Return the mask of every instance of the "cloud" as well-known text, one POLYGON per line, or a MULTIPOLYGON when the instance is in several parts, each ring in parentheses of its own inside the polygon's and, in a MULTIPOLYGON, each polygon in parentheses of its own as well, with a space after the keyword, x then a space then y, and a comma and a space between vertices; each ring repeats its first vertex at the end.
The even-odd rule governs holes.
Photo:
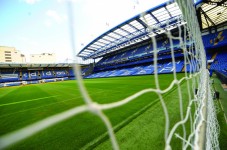
POLYGON ((21 0, 24 2, 28 4, 32 4, 31 5, 36 3, 40 1, 41 0, 21 0))
POLYGON ((45 26, 50 27, 52 26, 52 22, 49 20, 47 20, 44 22, 45 26))
POLYGON ((56 11, 52 10, 48 10, 46 13, 47 16, 51 18, 58 23, 65 22, 63 21, 67 20, 67 16, 65 15, 58 14, 56 11))

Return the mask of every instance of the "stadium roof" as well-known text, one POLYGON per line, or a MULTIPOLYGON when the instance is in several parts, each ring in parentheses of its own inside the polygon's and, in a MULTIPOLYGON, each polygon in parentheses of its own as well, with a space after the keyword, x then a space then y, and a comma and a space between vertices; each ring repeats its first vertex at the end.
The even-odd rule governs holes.
POLYGON ((101 57, 106 54, 111 52, 116 51, 130 45, 138 43, 147 39, 151 36, 153 36, 167 32, 164 30, 170 30, 187 23, 182 20, 182 14, 176 2, 171 1, 160 5, 145 12, 130 19, 111 29, 98 37, 91 42, 82 49, 78 54, 78 56, 83 58, 84 60, 93 58, 97 58, 101 57), (152 31, 149 31, 149 26, 152 26, 152 31))
POLYGON ((211 28, 216 27, 221 24, 225 23, 227 20, 227 0, 204 0, 199 3, 197 7, 197 12, 198 20, 200 24, 200 28, 203 29, 211 28))
MULTIPOLYGON (((183 21, 181 11, 178 6, 176 2, 171 1, 166 3, 162 4, 143 13, 143 15, 138 15, 130 19, 111 29, 98 37, 91 42, 82 49, 78 54, 78 56, 83 58, 84 60, 92 58, 97 58, 101 57, 106 54, 111 52, 116 51, 130 45, 138 43, 147 39, 151 36, 153 36, 164 33, 166 29, 171 30, 176 27, 187 23, 183 21), (149 31, 148 27, 152 25, 153 30, 149 31)), ((197 14, 199 23, 201 29, 208 29, 217 28, 217 26, 227 22, 227 0, 196 0, 197 10, 197 14)))

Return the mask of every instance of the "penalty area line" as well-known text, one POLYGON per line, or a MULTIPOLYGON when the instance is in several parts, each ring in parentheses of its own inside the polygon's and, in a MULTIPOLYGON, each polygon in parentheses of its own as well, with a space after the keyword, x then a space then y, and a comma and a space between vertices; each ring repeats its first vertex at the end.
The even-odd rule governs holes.
POLYGON ((16 102, 9 103, 1 104, 0 103, 0 107, 3 106, 14 105, 15 104, 24 103, 28 102, 33 101, 41 100, 53 97, 56 97, 60 95, 54 95, 56 96, 51 96, 39 98, 27 100, 16 102))

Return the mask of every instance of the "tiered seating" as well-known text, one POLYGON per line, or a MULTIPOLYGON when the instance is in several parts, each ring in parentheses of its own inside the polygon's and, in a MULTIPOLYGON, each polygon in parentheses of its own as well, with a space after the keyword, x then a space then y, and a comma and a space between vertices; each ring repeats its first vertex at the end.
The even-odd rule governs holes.
POLYGON ((55 74, 57 78, 60 77, 60 78, 68 76, 65 70, 57 70, 56 69, 55 74))
POLYGON ((198 71, 198 67, 196 62, 191 62, 190 64, 192 65, 186 64, 186 66, 185 71, 188 72, 194 72, 198 71))
POLYGON ((13 69, 1 69, 0 76, 0 83, 7 83, 7 86, 22 84, 22 81, 27 81, 28 84, 34 84, 40 82, 38 81, 43 79, 47 82, 60 81, 63 79, 65 80, 67 79, 71 79, 71 77, 74 77, 74 74, 72 69, 58 69, 36 70, 38 71, 32 70, 23 70, 17 71, 19 70, 14 71, 13 69))
POLYGON ((210 53, 206 53, 206 56, 207 60, 211 60, 213 54, 209 52, 210 53))
POLYGON ((136 67, 133 68, 129 68, 125 69, 125 71, 120 75, 123 76, 127 76, 132 75, 136 72, 138 71, 134 68, 136 67))
MULTIPOLYGON (((91 75, 84 77, 87 78, 112 77, 115 76, 125 76, 136 75, 151 74, 154 72, 154 68, 152 64, 153 64, 153 46, 152 44, 148 44, 143 46, 126 51, 110 56, 104 56, 96 65, 94 69, 94 73, 91 75)), ((181 72, 184 66, 184 62, 179 60, 182 60, 184 55, 183 56, 183 52, 180 48, 179 50, 180 44, 179 40, 172 40, 172 45, 170 45, 170 41, 169 40, 159 41, 157 42, 158 58, 158 73, 169 73, 173 72, 174 68, 174 66, 172 62, 171 50, 173 50, 175 59, 177 59, 180 61, 176 61, 176 72, 181 72)), ((190 44, 189 42, 188 47, 190 44)))
POLYGON ((50 70, 45 70, 43 71, 42 71, 41 75, 42 79, 47 79, 54 78, 54 75, 52 71, 50 70))
MULTIPOLYGON (((139 75, 152 74, 154 72, 154 68, 153 65, 143 65, 139 66, 131 67, 128 68, 116 69, 109 71, 103 71, 96 73, 93 74, 86 77, 84 78, 94 78, 109 77, 122 76, 139 75)), ((174 68, 172 62, 166 62, 162 64, 159 64, 158 67, 158 73, 169 73, 173 72, 174 68)), ((177 61, 176 60, 175 66, 176 64, 176 72, 181 72, 184 66, 184 62, 181 60, 177 61)))
MULTIPOLYGON (((109 69, 113 69, 117 68, 130 66, 137 65, 143 65, 145 63, 153 63, 153 58, 152 56, 149 58, 137 58, 136 60, 132 60, 124 63, 115 64, 111 65, 98 65, 96 66, 94 72, 95 70, 95 72, 109 69)), ((167 60, 172 58, 171 55, 170 51, 168 50, 169 51, 164 50, 166 51, 160 52, 158 54, 158 60, 167 60)), ((178 50, 174 52, 175 59, 176 58, 182 58, 183 56, 182 50, 178 50)))
MULTIPOLYGON (((150 45, 140 46, 142 47, 132 49, 125 52, 119 53, 112 56, 103 57, 96 65, 97 66, 98 66, 117 65, 122 63, 126 63, 133 60, 144 57, 152 57, 153 53, 153 47, 150 43, 150 45)), ((163 56, 158 58, 161 59, 167 59, 172 57, 169 55, 163 55, 163 53, 170 52, 170 46, 169 41, 159 41, 157 44, 157 48, 159 52, 159 55, 163 56)), ((179 48, 179 40, 173 40, 173 50, 178 50, 179 48)), ((176 51, 175 57, 182 57, 183 55, 183 54, 176 51)))
POLYGON ((222 31, 215 33, 210 34, 203 36, 203 42, 205 47, 208 48, 213 48, 222 46, 227 45, 227 39, 226 41, 227 35, 227 30, 223 30, 225 31, 222 31))
POLYGON ((69 72, 69 77, 74 77, 74 73, 73 69, 69 69, 68 74, 69 72))
POLYGON ((211 65, 210 69, 213 70, 217 70, 221 71, 227 69, 227 50, 223 51, 225 50, 218 52, 218 53, 215 60, 214 61, 211 65))
POLYGON ((1 73, 0 76, 0 83, 7 82, 14 82, 19 80, 19 76, 17 72, 3 72, 5 73, 1 73))
MULTIPOLYGON (((172 62, 165 62, 160 68, 159 66, 158 73, 169 73, 174 71, 174 66, 172 62)), ((181 70, 182 70, 184 66, 184 62, 182 61, 177 61, 175 62, 176 68, 176 72, 181 72, 181 70)))
MULTIPOLYGON (((123 76, 138 75, 153 74, 154 72, 154 68, 152 63, 151 65, 145 64, 147 65, 142 65, 130 67, 119 69, 114 69, 110 71, 103 71, 96 73, 90 75, 85 77, 86 78, 95 78, 108 77, 123 76)), ((158 73, 169 73, 173 72, 174 68, 172 61, 166 61, 168 62, 160 63, 158 65, 158 73)), ((184 61, 182 60, 178 60, 175 62, 176 68, 176 72, 181 72, 184 66, 184 61)))
POLYGON ((27 79, 33 80, 37 80, 38 78, 38 72, 36 71, 29 71, 28 74, 29 78, 27 79))
POLYGON ((211 63, 210 67, 210 71, 211 75, 214 70, 217 72, 224 74, 226 74, 227 66, 227 52, 226 48, 227 42, 226 37, 227 39, 227 30, 223 30, 225 31, 218 31, 220 32, 210 34, 203 36, 203 41, 204 45, 209 51, 207 54, 207 60, 211 60, 212 58, 213 53, 215 53, 218 51, 219 51, 215 59, 211 61, 208 62, 211 63))
POLYGON ((81 69, 81 74, 83 74, 90 69, 88 68, 90 67, 86 67, 86 68, 81 69))
POLYGON ((220 72, 223 74, 227 76, 227 69, 222 69, 220 72))

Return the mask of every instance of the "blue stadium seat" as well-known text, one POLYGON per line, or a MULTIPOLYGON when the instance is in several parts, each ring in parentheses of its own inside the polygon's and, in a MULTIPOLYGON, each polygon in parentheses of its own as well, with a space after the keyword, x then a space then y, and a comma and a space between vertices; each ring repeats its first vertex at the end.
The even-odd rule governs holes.
POLYGON ((45 70, 41 72, 41 75, 42 79, 47 79, 54 78, 53 72, 50 70, 45 70))
POLYGON ((5 70, 1 69, 0 72, 0 83, 9 82, 14 82, 19 80, 19 75, 17 71, 13 70, 5 70))
POLYGON ((217 70, 221 71, 227 69, 227 50, 221 50, 223 51, 219 51, 213 63, 211 64, 210 69, 213 70, 217 70))
POLYGON ((55 73, 56 77, 66 77, 67 75, 66 71, 62 70, 55 70, 55 73))

